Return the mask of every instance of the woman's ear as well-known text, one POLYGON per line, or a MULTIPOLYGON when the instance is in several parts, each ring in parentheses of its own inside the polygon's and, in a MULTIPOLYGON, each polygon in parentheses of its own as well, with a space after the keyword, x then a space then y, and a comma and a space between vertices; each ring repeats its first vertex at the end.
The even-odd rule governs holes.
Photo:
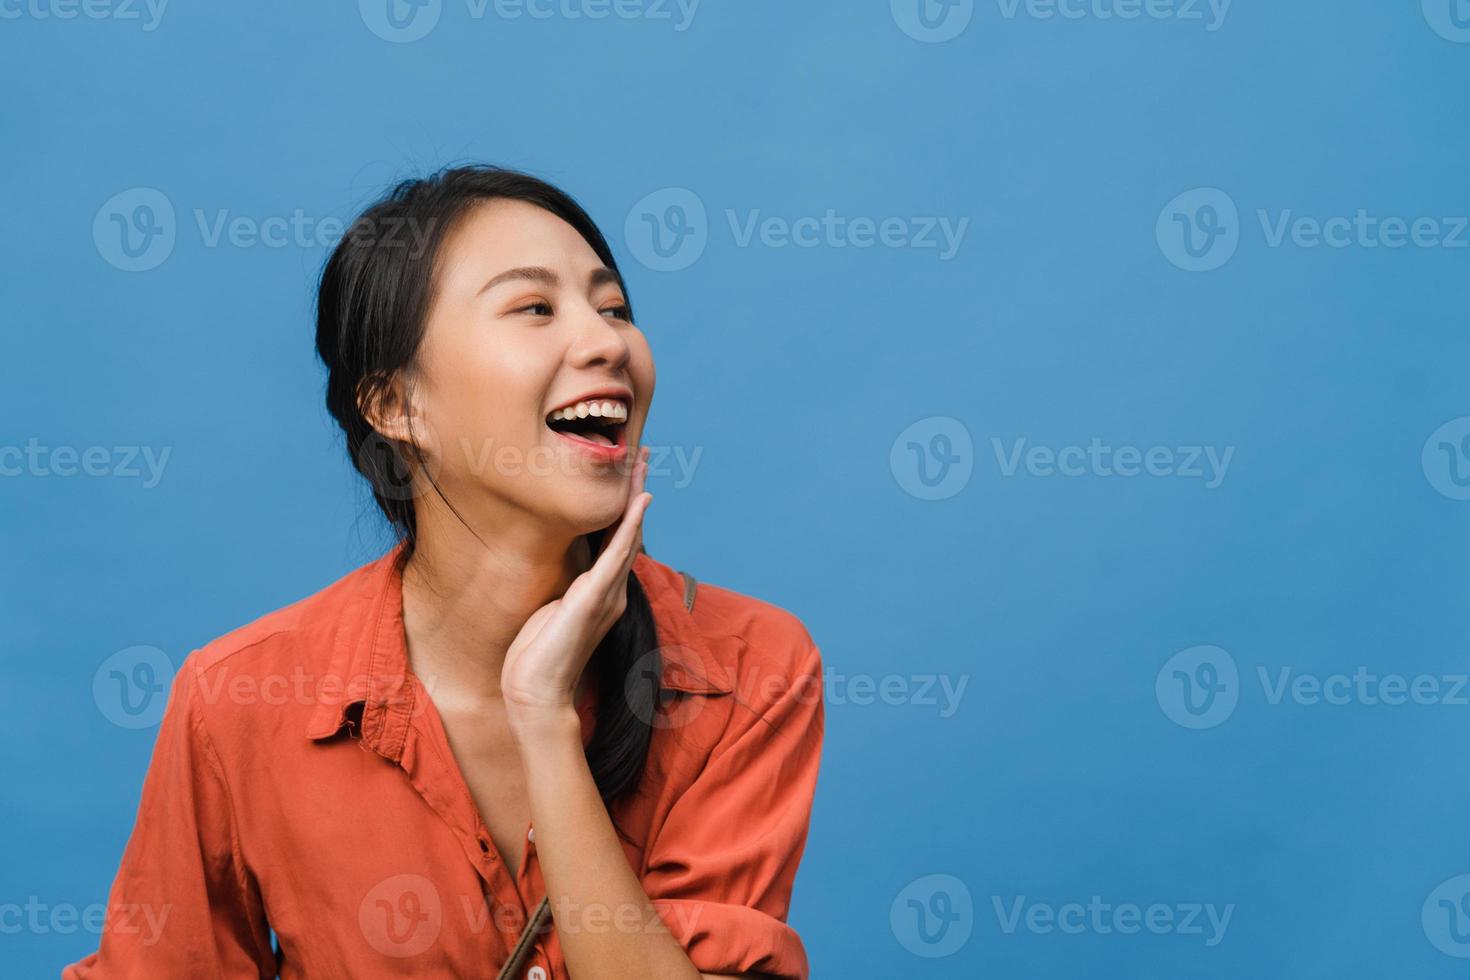
POLYGON ((356 390, 358 408, 364 419, 380 435, 390 440, 406 443, 414 442, 415 429, 421 429, 422 425, 412 426, 413 407, 406 382, 397 371, 391 376, 383 372, 376 372, 361 379, 356 390))
POLYGON ((390 374, 377 372, 362 379, 357 386, 356 395, 360 413, 370 427, 358 451, 358 468, 372 481, 376 494, 400 501, 412 500, 434 483, 442 461, 435 435, 425 416, 417 412, 412 379, 401 370, 390 374))

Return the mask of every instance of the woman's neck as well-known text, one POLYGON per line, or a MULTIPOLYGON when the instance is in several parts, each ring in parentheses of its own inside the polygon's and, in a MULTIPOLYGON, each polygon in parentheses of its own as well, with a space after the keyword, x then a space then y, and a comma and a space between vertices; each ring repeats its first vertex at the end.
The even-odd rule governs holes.
POLYGON ((419 527, 414 552, 403 572, 403 620, 412 670, 433 691, 436 702, 454 702, 470 708, 501 697, 501 672, 508 648, 535 611, 565 593, 571 582, 593 562, 584 536, 565 538, 501 536, 480 541, 458 524, 459 533, 431 526, 419 527))

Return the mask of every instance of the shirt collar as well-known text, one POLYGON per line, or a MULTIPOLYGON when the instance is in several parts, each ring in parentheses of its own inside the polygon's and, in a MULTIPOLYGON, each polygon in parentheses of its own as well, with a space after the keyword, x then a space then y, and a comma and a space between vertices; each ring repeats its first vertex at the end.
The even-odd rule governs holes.
MULTIPOLYGON (((325 739, 339 732, 360 705, 362 711, 356 720, 363 743, 394 760, 400 756, 413 710, 414 686, 409 679, 402 613, 402 585, 400 559, 406 545, 402 541, 379 558, 353 571, 339 584, 345 591, 339 602, 332 635, 332 683, 319 685, 318 699, 305 734, 311 739, 325 739)), ((717 660, 684 602, 684 579, 677 571, 641 552, 635 557, 632 568, 650 602, 660 643, 661 667, 660 684, 663 689, 696 694, 722 694, 734 691, 728 673, 717 660)))

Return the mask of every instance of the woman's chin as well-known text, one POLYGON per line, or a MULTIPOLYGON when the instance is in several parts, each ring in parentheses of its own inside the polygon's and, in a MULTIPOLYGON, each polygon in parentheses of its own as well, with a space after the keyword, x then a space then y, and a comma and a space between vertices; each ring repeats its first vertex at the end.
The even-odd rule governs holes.
POLYGON ((626 507, 626 491, 609 488, 605 490, 587 490, 574 495, 576 499, 570 500, 561 510, 563 522, 572 528, 576 534, 587 534, 609 527, 621 517, 626 507))

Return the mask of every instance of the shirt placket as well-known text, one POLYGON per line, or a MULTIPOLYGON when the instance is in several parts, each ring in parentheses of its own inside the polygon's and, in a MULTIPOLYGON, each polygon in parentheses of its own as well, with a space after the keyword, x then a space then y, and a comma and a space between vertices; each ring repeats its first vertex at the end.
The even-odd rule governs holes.
MULTIPOLYGON (((528 840, 527 855, 514 878, 509 874, 455 762, 431 701, 412 676, 407 679, 406 711, 388 710, 382 734, 391 743, 395 727, 402 725, 401 748, 397 762, 416 791, 451 831, 463 854, 480 877, 482 897, 488 904, 486 927, 499 932, 498 952, 502 955, 513 947, 535 904, 526 903, 532 879, 527 876, 531 847, 528 840), (513 915, 505 914, 507 908, 515 910, 513 915)), ((467 922, 467 931, 476 932, 477 923, 467 922)))
MULTIPOLYGON (((518 872, 518 885, 522 894, 537 896, 535 901, 528 903, 528 908, 535 910, 545 892, 539 869, 533 824, 528 823, 524 856, 518 872)), ((526 961, 523 974, 526 980, 552 980, 552 967, 548 946, 551 933, 549 929, 534 939, 532 956, 526 961)))

